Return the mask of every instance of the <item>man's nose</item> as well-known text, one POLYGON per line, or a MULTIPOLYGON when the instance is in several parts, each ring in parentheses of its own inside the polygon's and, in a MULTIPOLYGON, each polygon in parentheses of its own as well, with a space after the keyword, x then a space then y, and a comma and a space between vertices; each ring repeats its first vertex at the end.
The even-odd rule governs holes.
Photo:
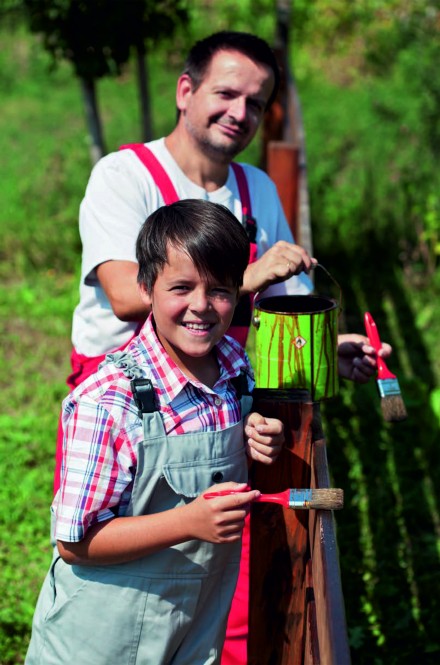
POLYGON ((229 109, 229 115, 234 118, 237 122, 243 122, 246 118, 247 108, 246 101, 245 97, 240 96, 231 101, 229 109))

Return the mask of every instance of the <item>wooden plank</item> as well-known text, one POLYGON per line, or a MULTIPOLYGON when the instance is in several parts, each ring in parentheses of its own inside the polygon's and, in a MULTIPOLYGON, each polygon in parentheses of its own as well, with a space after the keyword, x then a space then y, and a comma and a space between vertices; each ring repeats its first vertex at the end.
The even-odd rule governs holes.
MULTIPOLYGON (((309 557, 308 530, 308 511, 286 509, 273 504, 257 504, 251 509, 250 600, 248 654, 248 665, 302 665, 304 651, 306 591, 306 564, 309 557)), ((311 478, 312 432, 313 405, 288 399, 278 399, 278 391, 256 391, 254 404, 257 411, 269 417, 279 417, 285 425, 286 445, 276 463, 269 468, 258 465, 254 466, 253 485, 263 492, 279 492, 291 487, 309 487, 311 478)))
POLYGON ((268 174, 275 183, 288 222, 296 242, 301 245, 301 231, 298 222, 299 221, 298 198, 299 168, 299 149, 294 144, 284 141, 269 141, 267 148, 267 170, 268 174))
MULTIPOLYGON (((326 665, 349 665, 351 661, 347 633, 345 610, 340 573, 336 535, 335 520, 333 511, 310 511, 309 526, 310 550, 319 647, 321 662, 326 665)), ((315 404, 313 446, 311 473, 311 488, 326 488, 330 487, 325 439, 322 432, 318 404, 315 404)))
MULTIPOLYGON (((270 664, 275 665, 350 665, 350 660, 333 512, 327 511, 311 511, 285 509, 273 504, 255 504, 251 514, 250 600, 248 652, 248 665, 270 664)), ((263 492, 272 493, 294 487, 328 488, 329 480, 325 442, 322 432, 319 405, 303 400, 293 391, 257 390, 255 392, 255 409, 266 416, 280 418, 285 425, 286 445, 277 462, 268 468, 256 464, 253 471, 253 485, 263 492)))

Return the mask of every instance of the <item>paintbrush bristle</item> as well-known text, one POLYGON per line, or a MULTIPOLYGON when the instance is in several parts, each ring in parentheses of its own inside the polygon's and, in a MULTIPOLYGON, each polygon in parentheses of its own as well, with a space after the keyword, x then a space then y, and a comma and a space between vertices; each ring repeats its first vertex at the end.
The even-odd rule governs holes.
POLYGON ((310 503, 310 507, 315 509, 334 510, 338 510, 343 508, 344 500, 344 494, 342 489, 336 488, 329 488, 327 489, 312 489, 312 498, 310 503))
POLYGON ((405 420, 407 417, 407 413, 405 405, 401 395, 391 395, 385 396, 381 398, 381 407, 383 416, 385 421, 390 422, 397 422, 405 420))
POLYGON ((338 488, 324 488, 322 489, 302 489, 290 490, 289 503, 289 508, 300 509, 311 509, 338 510, 343 507, 343 490, 338 488))
POLYGON ((376 382, 381 399, 381 406, 384 419, 389 422, 396 422, 401 421, 407 418, 407 413, 400 389, 399 383, 396 376, 392 378, 378 378, 376 382))

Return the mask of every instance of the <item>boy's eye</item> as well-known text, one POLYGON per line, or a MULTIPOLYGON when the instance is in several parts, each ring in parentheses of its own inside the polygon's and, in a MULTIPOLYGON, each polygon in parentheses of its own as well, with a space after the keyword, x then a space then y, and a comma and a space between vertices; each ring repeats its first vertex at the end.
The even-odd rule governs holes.
POLYGON ((232 296, 234 293, 233 289, 226 287, 213 287, 210 292, 213 296, 228 297, 232 296))
POLYGON ((188 290, 190 288, 186 285, 181 284, 177 285, 172 286, 170 290, 172 291, 179 292, 183 292, 188 290))

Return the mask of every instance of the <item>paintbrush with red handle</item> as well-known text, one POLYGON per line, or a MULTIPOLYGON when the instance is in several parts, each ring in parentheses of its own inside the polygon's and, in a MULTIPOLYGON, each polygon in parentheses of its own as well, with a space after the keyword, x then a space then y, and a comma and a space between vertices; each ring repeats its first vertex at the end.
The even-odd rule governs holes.
MULTIPOLYGON (((407 413, 400 389, 397 377, 388 369, 382 357, 377 354, 377 377, 376 381, 381 399, 381 405, 383 416, 386 421, 393 422, 401 421, 407 418, 407 413)), ((382 346, 377 327, 373 318, 369 312, 365 312, 364 319, 366 332, 372 347, 378 352, 382 346)))
MULTIPOLYGON (((283 506, 287 508, 298 509, 311 509, 338 510, 343 508, 343 490, 336 488, 330 488, 326 489, 288 489, 282 492, 273 494, 262 494, 252 502, 262 502, 275 503, 283 506)), ((204 499, 212 499, 221 496, 226 496, 250 490, 248 487, 243 490, 221 490, 217 492, 211 492, 203 494, 204 499)))

